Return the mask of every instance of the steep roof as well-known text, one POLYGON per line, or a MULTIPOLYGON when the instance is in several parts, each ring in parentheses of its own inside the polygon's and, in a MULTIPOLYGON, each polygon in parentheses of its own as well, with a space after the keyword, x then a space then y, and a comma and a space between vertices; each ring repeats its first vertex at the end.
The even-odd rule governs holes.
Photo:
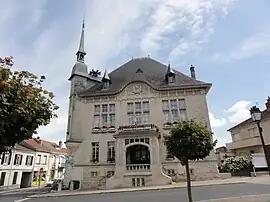
MULTIPOLYGON (((249 118, 244 121, 234 126, 227 130, 228 131, 230 132, 232 130, 245 125, 251 124, 253 122, 252 118, 249 118)), ((267 110, 262 111, 262 120, 265 120, 266 118, 270 118, 270 111, 269 109, 265 109, 267 110)))
POLYGON ((114 94, 120 91, 127 85, 132 82, 137 81, 141 81, 145 82, 153 88, 159 90, 164 90, 169 88, 190 87, 195 87, 193 86, 201 87, 210 88, 212 84, 196 80, 178 71, 174 70, 175 74, 175 83, 168 85, 165 81, 165 77, 168 67, 161 63, 148 57, 146 58, 141 58, 133 59, 116 69, 109 74, 109 79, 110 77, 112 83, 108 89, 103 89, 103 83, 98 83, 92 87, 83 91, 78 95, 83 96, 90 96, 106 94, 114 94))
POLYGON ((31 139, 25 140, 20 144, 25 147, 26 147, 35 151, 46 152, 50 153, 65 154, 69 153, 68 149, 66 148, 60 148, 56 143, 41 139, 33 138, 31 139))

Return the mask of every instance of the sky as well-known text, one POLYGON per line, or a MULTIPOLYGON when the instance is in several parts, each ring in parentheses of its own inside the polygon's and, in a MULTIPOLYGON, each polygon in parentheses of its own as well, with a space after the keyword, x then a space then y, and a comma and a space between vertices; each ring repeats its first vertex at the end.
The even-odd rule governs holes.
POLYGON ((172 68, 189 75, 189 68, 191 64, 195 66, 197 79, 214 84, 207 97, 212 129, 220 147, 232 139, 227 131, 230 127, 248 118, 250 106, 257 104, 261 109, 265 109, 265 101, 270 94, 267 85, 270 72, 270 4, 269 0, 125 0, 22 0, 0 0, 0 56, 13 56, 15 64, 14 68, 27 70, 39 75, 46 75, 45 88, 54 92, 55 96, 55 101, 60 107, 57 119, 52 120, 50 125, 38 129, 40 138, 56 141, 65 140, 66 130, 68 102, 70 84, 68 80, 72 68, 76 60, 75 54, 78 49, 82 22, 85 17, 85 36, 86 62, 89 69, 112 70, 133 58, 149 56, 165 64, 170 63, 172 68))

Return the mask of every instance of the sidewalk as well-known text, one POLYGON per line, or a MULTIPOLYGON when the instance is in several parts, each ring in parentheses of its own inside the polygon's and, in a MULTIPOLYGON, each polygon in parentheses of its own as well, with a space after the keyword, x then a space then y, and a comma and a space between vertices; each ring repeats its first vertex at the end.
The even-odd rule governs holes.
POLYGON ((39 190, 45 187, 43 186, 39 186, 41 187, 36 186, 32 186, 32 187, 25 188, 11 189, 2 190, 0 191, 0 195, 2 194, 15 193, 24 192, 36 190, 39 190))
MULTIPOLYGON (((43 194, 39 194, 30 196, 28 196, 28 198, 32 198, 53 197, 69 196, 84 195, 101 194, 112 193, 117 193, 124 192, 141 191, 160 190, 164 189, 181 188, 186 187, 186 182, 183 182, 179 183, 175 183, 170 185, 160 186, 143 187, 129 188, 116 189, 106 190, 100 190, 92 191, 88 190, 78 191, 66 191, 43 194)), ((270 184, 269 177, 266 177, 263 176, 259 177, 251 177, 233 178, 221 180, 196 181, 193 181, 192 184, 193 187, 206 186, 221 185, 232 184, 247 183, 266 184, 270 184)))

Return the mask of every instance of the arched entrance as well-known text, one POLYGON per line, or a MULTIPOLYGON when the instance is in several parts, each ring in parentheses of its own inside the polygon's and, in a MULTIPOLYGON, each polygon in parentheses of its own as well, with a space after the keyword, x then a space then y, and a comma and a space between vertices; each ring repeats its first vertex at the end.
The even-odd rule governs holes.
POLYGON ((128 147, 126 151, 126 164, 150 164, 150 152, 148 147, 143 145, 135 145, 128 147))

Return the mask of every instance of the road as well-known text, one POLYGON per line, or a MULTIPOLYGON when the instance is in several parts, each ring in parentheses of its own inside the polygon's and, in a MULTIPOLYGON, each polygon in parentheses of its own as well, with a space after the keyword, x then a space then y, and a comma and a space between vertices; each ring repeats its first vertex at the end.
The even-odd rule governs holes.
MULTIPOLYGON (((187 194, 185 188, 174 188, 176 189, 171 189, 156 191, 128 192, 130 193, 114 193, 98 195, 92 195, 72 196, 52 198, 34 198, 26 200, 26 202, 72 202, 74 201, 87 202, 91 201, 96 202, 120 202, 118 201, 129 202, 147 201, 162 202, 166 201, 175 202, 187 202, 187 194)), ((256 184, 232 184, 228 185, 220 185, 212 186, 196 187, 192 188, 194 201, 221 198, 241 196, 246 195, 250 195, 265 194, 269 193, 270 185, 256 184)), ((0 202, 12 202, 19 199, 14 199, 15 196, 9 197, 0 199, 0 202)))

